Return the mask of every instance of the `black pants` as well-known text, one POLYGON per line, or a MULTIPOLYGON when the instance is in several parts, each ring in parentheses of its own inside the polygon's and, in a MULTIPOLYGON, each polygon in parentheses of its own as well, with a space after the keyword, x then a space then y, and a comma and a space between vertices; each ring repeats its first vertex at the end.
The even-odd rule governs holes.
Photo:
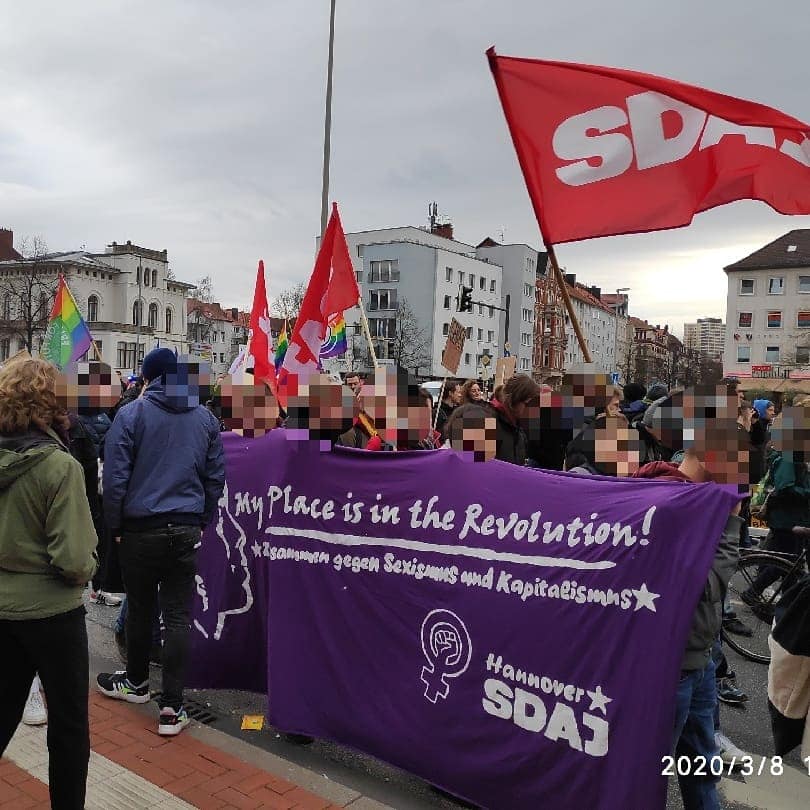
POLYGON ((12 621, 0 620, 0 654, 2 658, 0 669, 0 755, 4 752, 21 719, 33 678, 38 672, 47 699, 48 715, 47 743, 49 754, 49 786, 52 809, 57 810, 82 810, 84 806, 90 747, 88 715, 88 646, 84 606, 72 611, 44 619, 12 621))
POLYGON ((119 553, 128 603, 126 627, 127 659, 127 676, 132 683, 139 684, 149 679, 149 649, 152 642, 152 629, 158 595, 164 626, 164 640, 162 654, 162 694, 159 705, 179 710, 183 702, 183 684, 188 655, 190 614, 195 584, 196 564, 196 547, 200 540, 201 530, 197 527, 172 525, 165 528, 135 532, 123 529, 119 553))
MULTIPOLYGON (((764 545, 767 550, 792 555, 798 557, 803 547, 803 538, 793 533, 791 529, 772 529, 764 545)), ((772 584, 782 575, 780 569, 770 566, 762 566, 752 584, 751 589, 757 594, 761 594, 763 590, 772 584)), ((791 577, 783 583, 783 590, 792 584, 796 577, 791 577)), ((797 576, 802 576, 800 571, 797 576)))

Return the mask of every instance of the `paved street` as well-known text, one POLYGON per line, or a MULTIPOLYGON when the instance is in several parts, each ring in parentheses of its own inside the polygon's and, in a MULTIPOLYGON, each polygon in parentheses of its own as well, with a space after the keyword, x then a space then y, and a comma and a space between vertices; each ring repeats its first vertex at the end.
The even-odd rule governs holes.
MULTIPOLYGON (((291 744, 273 728, 266 727, 261 731, 240 731, 243 714, 262 714, 266 706, 265 698, 257 694, 233 691, 194 691, 189 694, 196 710, 209 712, 212 718, 207 727, 249 743, 266 754, 317 776, 325 783, 340 786, 367 801, 405 810, 424 808, 456 808, 462 806, 436 793, 424 782, 376 760, 330 743, 317 741, 308 746, 291 744)), ((772 743, 766 697, 767 667, 749 662, 728 650, 729 663, 738 672, 738 683, 751 697, 745 708, 722 707, 721 719, 724 730, 735 743, 755 756, 769 754, 772 743)), ((785 773, 782 777, 756 776, 744 780, 740 777, 724 779, 721 786, 726 807, 736 810, 759 808, 766 810, 796 810, 807 807, 810 800, 810 779, 802 769, 797 754, 786 759, 785 773)), ((88 625, 91 649, 91 667, 107 667, 118 661, 111 630, 116 609, 88 605, 88 625)), ((667 810, 679 810, 682 806, 676 784, 670 783, 667 810)))

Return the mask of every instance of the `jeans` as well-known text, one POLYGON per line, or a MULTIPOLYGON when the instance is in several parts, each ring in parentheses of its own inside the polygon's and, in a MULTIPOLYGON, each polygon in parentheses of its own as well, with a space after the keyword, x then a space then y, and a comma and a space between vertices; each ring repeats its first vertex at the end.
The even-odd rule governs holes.
POLYGON ((56 810, 82 810, 84 806, 90 747, 88 712, 88 683, 89 675, 88 646, 84 606, 68 612, 43 619, 11 621, 0 619, 0 653, 3 657, 3 664, 0 668, 0 756, 4 752, 21 719, 33 678, 38 673, 47 699, 48 713, 47 744, 49 755, 49 789, 52 808, 56 810))
POLYGON ((714 737, 714 718, 717 701, 714 659, 710 659, 703 670, 682 671, 676 694, 676 715, 672 743, 672 749, 676 757, 686 756, 693 760, 697 757, 706 758, 700 768, 694 767, 689 771, 699 770, 706 775, 677 776, 685 810, 721 810, 716 785, 720 778, 711 774, 711 758, 717 754, 714 737))
POLYGON ((149 656, 159 589, 159 603, 164 625, 164 640, 162 654, 162 693, 159 703, 161 708, 168 706, 177 711, 182 707, 184 675, 188 656, 190 615, 195 585, 196 563, 196 549, 202 532, 199 527, 172 525, 164 528, 138 532, 123 530, 119 551, 128 604, 126 620, 127 676, 136 685, 147 681, 149 676, 149 656))
MULTIPOLYGON (((125 593, 113 627, 115 633, 120 634, 125 631, 128 612, 128 601, 125 593)), ((160 648, 162 640, 160 622, 160 611, 158 602, 156 600, 155 607, 155 613, 152 631, 152 648, 160 648)))

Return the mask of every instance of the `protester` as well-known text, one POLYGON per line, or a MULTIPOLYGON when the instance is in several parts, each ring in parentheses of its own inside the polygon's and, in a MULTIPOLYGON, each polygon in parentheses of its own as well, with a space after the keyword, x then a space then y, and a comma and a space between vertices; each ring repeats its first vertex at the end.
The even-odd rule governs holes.
POLYGON ((444 385, 444 395, 436 410, 436 414, 435 429, 446 439, 445 430, 448 421, 454 410, 462 404, 464 396, 463 388, 460 382, 455 380, 447 380, 444 385))
POLYGON ((565 470, 579 474, 627 477, 635 473, 640 466, 642 455, 642 442, 636 431, 627 425, 627 420, 622 416, 600 419, 584 429, 569 445, 566 451, 565 470))
POLYGON ((446 430, 451 437, 451 446, 454 446, 453 435, 456 443, 470 430, 474 432, 482 429, 487 422, 487 417, 494 418, 496 432, 495 443, 495 458, 522 466, 526 463, 527 441, 526 435, 520 424, 521 420, 527 413, 527 408, 539 402, 540 390, 539 385, 526 375, 515 375, 495 391, 489 403, 483 401, 471 402, 461 405, 453 414, 448 422, 446 430), (460 419, 462 425, 456 425, 454 434, 453 424, 460 419))
POLYGON ((766 474, 768 467, 768 451, 770 443, 770 429, 775 413, 773 401, 762 399, 753 400, 753 407, 752 422, 750 432, 750 477, 752 485, 757 484, 766 474))
POLYGON ((658 400, 666 398, 669 394, 669 390, 667 386, 662 383, 657 382, 650 385, 643 399, 643 403, 647 406, 658 400))
MULTIPOLYGON (((306 438, 327 441, 333 444, 342 444, 341 437, 344 432, 351 432, 355 426, 352 421, 353 417, 361 411, 361 402, 351 388, 341 384, 325 374, 314 374, 305 382, 299 380, 296 393, 288 399, 288 415, 286 426, 287 430, 306 432, 306 438)), ((359 439, 354 444, 347 440, 349 446, 366 447, 359 439)))
POLYGON ((219 413, 221 430, 230 430, 247 437, 258 437, 280 426, 281 420, 278 402, 269 387, 263 382, 255 380, 252 374, 246 374, 240 382, 227 377, 221 383, 219 389, 219 413))
MULTIPOLYGON (((676 757, 685 756, 694 762, 711 762, 714 755, 727 756, 733 752, 743 753, 719 730, 716 665, 712 652, 720 633, 724 601, 728 583, 736 568, 741 524, 739 503, 729 517, 719 543, 706 586, 698 602, 684 656, 676 698, 676 717, 672 748, 676 757)), ((703 400, 693 392, 687 392, 660 403, 656 420, 660 438, 666 436, 669 444, 677 444, 676 437, 685 445, 683 458, 678 465, 657 460, 640 468, 634 477, 701 483, 717 480, 736 483, 740 461, 739 445, 736 440, 736 402, 720 403, 717 397, 703 400)), ((685 808, 719 808, 716 786, 719 777, 713 775, 710 769, 695 768, 678 769, 680 787, 685 808)), ((706 538, 706 542, 715 543, 715 538, 706 538)))
POLYGON ((130 375, 127 379, 127 387, 117 402, 110 411, 110 416, 113 420, 118 412, 126 405, 140 397, 143 387, 143 381, 139 375, 130 375))
POLYGON ((107 438, 103 476, 104 512, 111 532, 120 543, 120 555, 128 602, 126 625, 127 671, 97 675, 98 689, 107 696, 136 703, 149 702, 149 653, 158 588, 165 634, 162 659, 163 677, 158 734, 177 735, 189 722, 183 703, 183 683, 188 651, 190 611, 194 588, 196 550, 203 527, 211 521, 225 484, 224 456, 217 419, 200 403, 208 399, 206 370, 162 347, 146 354, 141 372, 146 383, 145 395, 119 411, 107 438))
POLYGON ((0 574, 0 645, 5 657, 0 673, 0 755, 4 752, 21 719, 34 676, 38 673, 47 695, 50 717, 47 739, 49 755, 48 777, 51 805, 55 808, 83 809, 90 748, 87 694, 89 671, 88 648, 82 592, 98 563, 94 551, 97 541, 80 464, 66 451, 67 418, 55 395, 57 370, 41 359, 24 359, 7 364, 0 372, 0 574))
POLYGON ((623 399, 620 406, 622 412, 631 424, 641 417, 646 409, 647 405, 644 401, 647 394, 646 388, 641 383, 630 382, 625 385, 623 389, 623 399))
POLYGON ((358 372, 354 371, 350 371, 345 375, 344 382, 356 397, 359 395, 363 385, 364 380, 358 372))

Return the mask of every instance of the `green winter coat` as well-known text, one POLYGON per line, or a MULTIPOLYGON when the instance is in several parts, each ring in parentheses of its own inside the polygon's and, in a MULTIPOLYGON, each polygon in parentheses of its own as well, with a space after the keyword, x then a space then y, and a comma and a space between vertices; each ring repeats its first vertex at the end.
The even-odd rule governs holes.
POLYGON ((55 433, 45 434, 34 430, 25 434, 0 436, 0 620, 40 619, 65 613, 81 606, 83 590, 99 563, 95 553, 97 539, 85 491, 84 475, 80 464, 67 452, 55 433))

